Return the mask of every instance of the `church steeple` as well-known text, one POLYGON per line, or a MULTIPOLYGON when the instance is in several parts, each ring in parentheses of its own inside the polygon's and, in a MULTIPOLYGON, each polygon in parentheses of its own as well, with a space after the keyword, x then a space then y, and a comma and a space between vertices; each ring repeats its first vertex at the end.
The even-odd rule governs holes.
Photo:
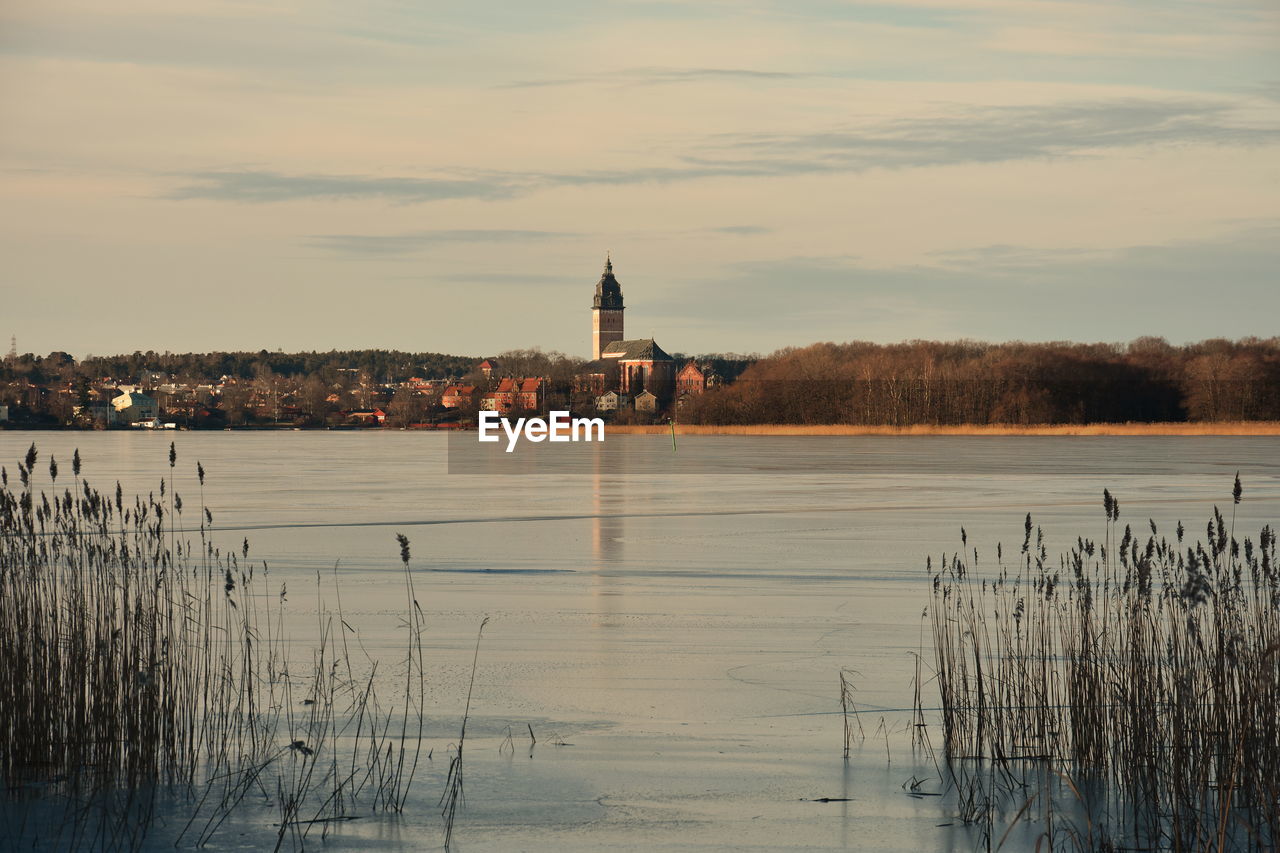
POLYGON ((607 255, 606 265, 601 277, 596 286, 593 309, 624 310, 623 299, 620 285, 614 275, 610 255, 607 255))
POLYGON ((611 255, 607 255, 605 268, 596 286, 592 309, 593 327, 593 359, 600 359, 603 351, 609 344, 623 339, 623 316, 624 308, 622 290, 613 272, 611 255))

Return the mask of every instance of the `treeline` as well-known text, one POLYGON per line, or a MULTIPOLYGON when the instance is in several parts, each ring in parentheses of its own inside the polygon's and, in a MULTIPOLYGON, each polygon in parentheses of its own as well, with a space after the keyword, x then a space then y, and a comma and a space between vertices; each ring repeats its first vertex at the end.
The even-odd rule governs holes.
POLYGON ((1158 338, 1142 338, 1127 344, 912 342, 894 345, 825 343, 780 351, 749 366, 735 383, 712 389, 683 406, 679 416, 683 422, 714 424, 859 424, 904 426, 922 424, 1072 424, 1106 422, 1280 420, 1280 339, 1210 340, 1178 347, 1158 338))
MULTIPOLYGON (((538 376, 548 379, 549 387, 555 391, 567 393, 583 370, 588 360, 556 351, 545 351, 539 348, 507 350, 492 358, 498 365, 499 374, 515 376, 538 376)), ((747 355, 716 353, 691 356, 683 353, 672 353, 677 369, 689 361, 695 361, 702 367, 710 370, 721 382, 733 382, 748 367, 759 359, 759 355, 747 355)), ((484 384, 485 379, 477 369, 465 376, 468 381, 484 384)))
MULTIPOLYGON (((863 424, 872 425, 1023 424, 1280 420, 1280 339, 1209 340, 1177 347, 1160 338, 1142 338, 1126 344, 932 342, 918 341, 890 345, 856 342, 785 349, 766 357, 707 355, 696 359, 711 368, 716 383, 703 394, 680 398, 677 415, 681 422, 712 424, 863 424)), ((436 379, 459 377, 484 389, 502 375, 545 377, 548 404, 590 411, 594 400, 575 386, 584 361, 564 354, 533 349, 499 353, 499 372, 490 379, 477 370, 480 359, 446 354, 374 350, 286 353, 278 352, 146 353, 76 359, 64 352, 9 357, 0 362, 0 402, 9 405, 11 418, 66 423, 103 380, 158 385, 168 381, 195 387, 230 375, 239 381, 187 402, 217 409, 232 424, 263 417, 262 400, 268 401, 272 421, 294 410, 309 422, 324 423, 339 411, 385 406, 399 420, 417 423, 428 403, 410 389, 393 387, 413 377, 436 379)), ((161 404, 171 408, 181 401, 165 398, 161 404)))
POLYGON ((699 366, 710 370, 718 382, 729 383, 737 380, 747 368, 759 361, 761 357, 757 354, 748 355, 733 353, 717 353, 689 356, 682 353, 673 353, 672 356, 678 368, 690 360, 696 361, 699 366))
POLYGON ((242 379, 256 378, 266 372, 289 378, 317 378, 334 383, 353 372, 362 374, 377 382, 401 382, 413 377, 436 379, 463 375, 470 371, 481 359, 436 353, 417 353, 370 349, 364 350, 286 353, 261 350, 256 352, 162 353, 151 351, 109 356, 89 356, 78 362, 65 352, 55 352, 43 357, 30 354, 13 356, 0 363, 0 379, 25 379, 38 384, 83 377, 91 381, 109 377, 118 381, 135 381, 145 372, 163 373, 179 381, 207 381, 226 376, 242 379))

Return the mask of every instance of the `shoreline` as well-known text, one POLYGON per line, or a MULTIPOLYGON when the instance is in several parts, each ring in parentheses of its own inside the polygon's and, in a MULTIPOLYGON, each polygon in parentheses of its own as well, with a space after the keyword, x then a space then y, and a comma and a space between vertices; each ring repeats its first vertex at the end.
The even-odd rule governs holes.
MULTIPOLYGON (((790 424, 713 425, 675 424, 675 434, 690 436, 949 436, 978 437, 1043 436, 1168 436, 1267 437, 1280 436, 1280 421, 1233 421, 1229 422, 1147 422, 1021 425, 995 424, 914 425, 904 426, 835 424, 794 425, 790 424)), ((171 434, 175 432, 373 432, 417 432, 436 433, 475 432, 473 425, 386 427, 348 426, 326 427, 259 424, 212 428, 140 429, 117 427, 104 430, 60 425, 24 425, 2 424, 0 432, 58 432, 171 434)), ((670 424, 636 425, 605 424, 606 435, 670 435, 670 424)))
MULTIPOLYGON (((916 425, 902 427, 869 425, 769 425, 675 425, 676 435, 765 436, 968 436, 976 437, 1037 436, 1280 436, 1280 420, 1258 422, 1166 423, 1117 423, 1021 425, 916 425)), ((606 434, 670 434, 670 425, 611 425, 606 426, 606 434)))

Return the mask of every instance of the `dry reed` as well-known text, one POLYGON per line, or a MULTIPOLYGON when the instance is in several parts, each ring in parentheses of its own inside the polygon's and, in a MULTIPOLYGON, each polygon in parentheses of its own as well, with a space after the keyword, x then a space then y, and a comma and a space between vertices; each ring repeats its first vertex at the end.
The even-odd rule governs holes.
MULTIPOLYGON (((843 424, 763 424, 727 425, 675 424, 675 433, 682 435, 719 435, 840 436, 911 436, 916 435, 987 436, 1280 436, 1280 421, 1225 421, 1220 422, 1157 422, 1017 425, 1013 424, 964 424, 948 425, 922 424, 906 426, 843 424)), ((609 424, 607 434, 667 435, 672 428, 668 425, 631 425, 609 424)))
POLYGON ((79 452, 72 459, 72 483, 52 458, 43 488, 34 444, 17 466, 17 483, 0 468, 0 708, 0 772, 7 792, 0 804, 0 837, 9 848, 136 849, 144 842, 160 802, 185 804, 190 816, 174 841, 203 847, 246 799, 274 803, 279 815, 276 848, 303 845, 310 831, 375 810, 403 810, 421 753, 424 688, 421 609, 414 596, 406 539, 401 544, 409 602, 404 700, 396 707, 383 707, 375 689, 377 661, 365 660, 358 674, 349 649, 339 593, 336 612, 321 601, 310 667, 296 676, 284 629, 286 588, 274 586, 266 563, 250 560, 247 540, 231 553, 214 546, 212 511, 203 504, 204 467, 195 465, 200 497, 198 543, 183 533, 184 502, 178 492, 176 448, 170 447, 168 475, 151 494, 127 500, 118 482, 113 492, 101 493, 82 478, 79 452))
POLYGON ((998 547, 994 574, 978 574, 976 552, 962 535, 964 549, 930 567, 933 601, 930 610, 946 754, 974 821, 985 820, 989 847, 999 791, 1018 808, 1013 822, 1041 813, 1043 841, 1080 849, 1273 850, 1280 839, 1280 580, 1274 530, 1265 526, 1256 541, 1234 537, 1234 507, 1243 496, 1237 475, 1230 519, 1215 509, 1203 542, 1190 543, 1180 522, 1171 542, 1151 520, 1145 540, 1121 522, 1119 500, 1104 492, 1105 534, 1101 542, 1082 539, 1058 560, 1049 560, 1041 531, 1027 515, 1020 555, 1009 565, 998 547))

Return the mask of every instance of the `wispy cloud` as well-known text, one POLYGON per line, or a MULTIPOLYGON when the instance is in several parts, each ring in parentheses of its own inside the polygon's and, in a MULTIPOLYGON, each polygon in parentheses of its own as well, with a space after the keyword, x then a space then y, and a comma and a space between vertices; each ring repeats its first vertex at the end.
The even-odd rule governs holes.
MULTIPOLYGON (((489 271, 463 271, 461 272, 452 272, 436 277, 439 281, 474 283, 488 285, 523 287, 536 286, 564 285, 567 277, 557 274, 524 272, 520 273, 509 273, 489 271)), ((415 280, 420 280, 422 276, 416 276, 415 280)), ((590 276, 578 276, 585 279, 590 276)))
POLYGON ((437 178, 310 174, 292 175, 262 170, 248 171, 209 171, 193 173, 185 177, 193 181, 164 194, 164 198, 176 200, 205 199, 256 203, 298 200, 379 199, 408 203, 417 203, 453 199, 499 199, 511 197, 520 190, 515 176, 495 178, 437 178))
POLYGON ((1084 260, 1104 258, 1110 253, 1103 249, 1070 248, 1053 248, 1047 249, 1013 245, 998 244, 960 249, 930 251, 924 254, 928 259, 945 268, 956 269, 983 270, 989 272, 1012 272, 1043 269, 1047 266, 1079 262, 1084 260))
POLYGON ((670 68, 648 67, 558 77, 517 80, 499 84, 493 88, 502 89, 541 88, 598 84, 602 83, 629 86, 643 86, 666 85, 714 81, 733 81, 753 83, 802 79, 822 76, 814 73, 744 68, 670 68))
POLYGON ((454 244, 500 243, 553 240, 578 236, 570 232, 508 229, 443 229, 395 234, 372 235, 368 234, 345 234, 311 235, 304 239, 307 245, 336 253, 365 256, 391 256, 412 254, 436 246, 454 244))
POLYGON ((0 246, 10 277, 30 285, 5 302, 35 349, 134 347, 111 314, 124 304, 159 335, 156 348, 252 346, 260 338, 284 347, 419 346, 422 310, 484 321, 435 324, 433 348, 485 352, 527 343, 580 351, 587 346, 581 296, 593 286, 605 248, 615 249, 633 323, 675 349, 755 349, 826 338, 962 335, 1083 337, 1146 332, 1177 335, 1254 333, 1276 315, 1275 256, 1252 244, 1174 248, 1180 241, 1280 215, 1272 178, 1280 151, 1280 87, 1275 54, 1276 0, 858 0, 499 0, 489 3, 256 0, 18 0, 0 4, 0 86, 4 94, 0 246), (168 325, 143 297, 160 285, 187 299, 218 291, 201 341, 168 325), (54 299, 69 309, 52 315, 40 304, 54 299), (747 269, 735 263, 787 259, 747 269))
POLYGON ((744 236, 761 235, 771 233, 773 229, 761 226, 745 225, 739 225, 735 226, 727 226, 715 227, 706 229, 713 233, 717 233, 744 236))
POLYGON ((1280 143, 1280 122, 1266 125, 1247 123, 1237 116, 1235 104, 1204 100, 1123 98, 1111 100, 1040 105, 966 108, 938 116, 908 118, 880 124, 814 133, 737 135, 725 138, 726 149, 744 152, 743 159, 704 160, 707 165, 753 167, 786 175, 800 170, 821 171, 859 171, 872 168, 901 168, 966 163, 986 163, 1078 155, 1092 150, 1175 144, 1262 145, 1280 143))
POLYGON ((948 112, 806 133, 760 133, 712 135, 692 147, 701 153, 684 156, 669 164, 569 172, 494 172, 456 177, 398 177, 312 174, 292 175, 270 171, 205 171, 188 175, 189 182, 163 195, 173 200, 202 199, 255 203, 303 200, 380 199, 403 203, 422 203, 453 199, 503 200, 546 188, 687 182, 701 179, 773 177, 966 164, 987 164, 1035 159, 1077 157, 1104 150, 1148 146, 1189 145, 1259 146, 1280 144, 1280 123, 1244 119, 1234 101, 1124 98, 1048 105, 957 107, 948 112))

